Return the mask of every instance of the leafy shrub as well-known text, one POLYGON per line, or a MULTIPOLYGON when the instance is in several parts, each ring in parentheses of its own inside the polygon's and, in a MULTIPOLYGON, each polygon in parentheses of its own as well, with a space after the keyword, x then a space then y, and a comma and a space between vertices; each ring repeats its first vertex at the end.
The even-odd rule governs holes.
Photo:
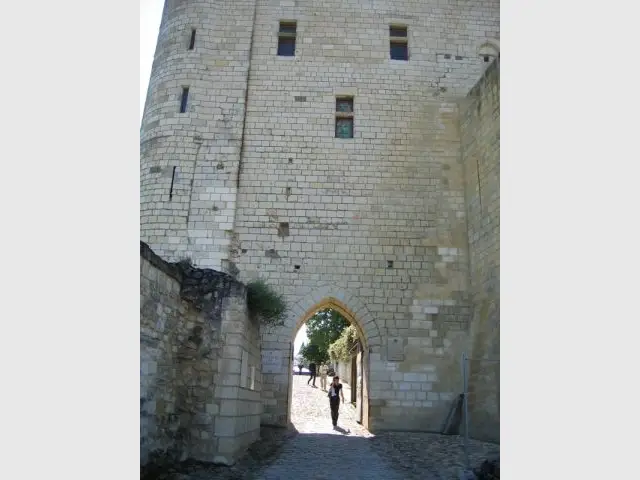
POLYGON ((358 335, 355 326, 351 325, 345 329, 337 340, 329 346, 329 355, 333 360, 344 361, 348 361, 351 357, 351 351, 358 340, 358 335))
POLYGON ((247 286, 248 290, 247 297, 247 303, 250 314, 261 319, 264 324, 277 326, 283 325, 286 318, 287 306, 284 296, 278 293, 264 281, 260 279, 249 283, 247 286))

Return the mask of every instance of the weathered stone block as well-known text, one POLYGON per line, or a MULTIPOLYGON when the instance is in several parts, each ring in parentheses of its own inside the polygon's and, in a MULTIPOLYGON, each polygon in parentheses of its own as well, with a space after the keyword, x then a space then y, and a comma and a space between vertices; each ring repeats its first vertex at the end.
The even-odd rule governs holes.
POLYGON ((215 423, 215 435, 219 437, 234 437, 236 433, 236 417, 225 417, 217 416, 215 423))

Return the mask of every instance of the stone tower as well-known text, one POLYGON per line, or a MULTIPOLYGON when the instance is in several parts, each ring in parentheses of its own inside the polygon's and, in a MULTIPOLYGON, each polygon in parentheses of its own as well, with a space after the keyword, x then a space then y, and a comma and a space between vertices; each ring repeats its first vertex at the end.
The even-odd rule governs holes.
POLYGON ((224 270, 232 236, 236 207, 239 166, 245 120, 245 109, 256 0, 215 1, 211 0, 166 0, 161 23, 141 128, 141 237, 160 255, 170 261, 188 257, 200 266, 224 270))
MULTIPOLYGON (((259 277, 283 291, 293 309, 285 326, 262 333, 263 423, 284 424, 288 420, 291 343, 300 324, 315 310, 327 305, 339 309, 355 323, 366 347, 363 353, 365 423, 372 428, 439 430, 460 388, 460 353, 471 348, 471 325, 476 309, 470 273, 477 271, 470 250, 469 223, 487 224, 468 203, 484 181, 497 188, 491 179, 499 152, 495 129, 482 127, 491 138, 489 147, 477 150, 473 132, 464 149, 461 118, 467 118, 467 95, 499 54, 499 0, 166 0, 141 130, 141 237, 155 252, 171 262, 188 256, 199 266, 228 271, 244 282, 259 277), (466 175, 464 152, 482 152, 472 158, 479 175, 466 175), (493 163, 482 171, 483 158, 493 163)), ((468 115, 475 117, 489 108, 486 102, 468 115)), ((498 234, 480 229, 484 238, 498 234)), ((497 122, 493 110, 485 117, 497 122)), ((486 249, 477 254, 487 261, 486 249)), ((499 203, 499 193, 490 198, 499 203)))

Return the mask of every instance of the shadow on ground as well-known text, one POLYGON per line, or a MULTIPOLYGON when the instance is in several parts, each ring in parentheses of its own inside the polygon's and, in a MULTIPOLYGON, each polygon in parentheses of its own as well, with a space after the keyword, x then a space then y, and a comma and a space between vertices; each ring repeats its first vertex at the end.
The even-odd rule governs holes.
POLYGON ((336 478, 336 474, 341 477, 365 480, 371 479, 398 480, 404 480, 405 476, 395 471, 393 464, 382 458, 372 450, 372 439, 359 436, 348 435, 346 430, 339 427, 332 433, 300 433, 291 441, 286 443, 279 456, 275 461, 252 476, 246 477, 255 480, 308 479, 319 480, 328 480, 336 478))
MULTIPOLYGON (((457 435, 444 435, 436 433, 416 432, 380 432, 370 440, 371 449, 379 456, 392 462, 395 470, 408 480, 453 479, 458 479, 461 472, 466 469, 466 465, 462 437, 457 435)), ((473 469, 478 466, 485 460, 499 455, 500 445, 473 440, 469 440, 468 448, 470 465, 473 469)))
POLYGON ((296 436, 298 432, 294 427, 284 428, 262 426, 260 432, 260 439, 251 445, 245 454, 241 456, 233 466, 216 465, 208 463, 189 460, 178 463, 164 462, 161 456, 153 463, 141 469, 141 480, 238 480, 252 478, 253 474, 265 466, 271 464, 278 456, 286 442, 296 436))
MULTIPOLYGON (((177 464, 156 464, 146 469, 141 476, 143 480, 281 480, 297 478, 319 480, 335 478, 335 467, 339 466, 340 475, 361 480, 375 479, 394 480, 456 480, 465 466, 462 437, 410 432, 382 432, 377 435, 367 438, 350 434, 349 430, 339 427, 330 433, 300 433, 294 427, 288 428, 261 427, 261 436, 232 467, 188 461, 177 464)), ((471 440, 469 445, 471 465, 476 468, 486 459, 499 454, 499 446, 471 440)), ((477 478, 490 479, 499 478, 499 462, 496 470, 493 466, 490 475, 482 475, 477 478)))

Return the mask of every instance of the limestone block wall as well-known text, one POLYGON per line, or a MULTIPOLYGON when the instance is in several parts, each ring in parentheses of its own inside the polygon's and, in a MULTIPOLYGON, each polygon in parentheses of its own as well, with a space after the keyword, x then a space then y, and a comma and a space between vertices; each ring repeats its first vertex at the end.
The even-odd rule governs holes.
MULTIPOLYGON (((336 372, 339 376, 342 383, 346 383, 352 386, 352 371, 351 362, 345 362, 341 361, 336 364, 337 365, 336 372)), ((328 381, 331 380, 331 377, 328 377, 328 381)))
POLYGON ((221 370, 225 372, 216 388, 215 395, 220 403, 219 416, 216 421, 214 433, 218 440, 218 462, 229 463, 224 459, 235 459, 239 452, 259 438, 261 415, 263 411, 261 393, 262 387, 260 345, 260 328, 256 321, 247 317, 245 296, 239 296, 232 299, 223 319, 221 331, 224 342, 221 354, 221 370))
POLYGON ((228 276, 214 271, 167 263, 152 252, 146 244, 141 243, 141 340, 140 353, 141 383, 141 464, 146 465, 156 453, 177 460, 189 458, 230 464, 259 434, 259 421, 262 408, 259 351, 259 326, 248 318, 246 307, 246 288, 228 276))
POLYGON ((141 238, 170 262, 189 256, 197 265, 234 273, 243 281, 262 277, 282 291, 294 309, 285 326, 261 331, 263 423, 285 425, 288 419, 293 334, 309 307, 337 300, 349 311, 365 338, 363 383, 371 429, 440 430, 454 396, 461 389, 459 355, 464 349, 473 300, 469 290, 469 250, 465 177, 461 153, 459 99, 467 94, 487 67, 492 51, 485 43, 499 38, 499 1, 422 0, 215 0, 166 0, 141 131, 141 238), (354 138, 335 138, 336 96, 353 97, 354 138), (407 26, 409 61, 389 59, 389 25, 407 26), (278 22, 297 21, 295 57, 277 56, 278 22), (190 88, 185 113, 179 113, 183 89, 190 88), (189 46, 193 29, 196 33, 193 50, 189 46))
POLYGON ((462 105, 461 125, 462 157, 464 162, 466 190, 465 194, 468 223, 470 270, 470 285, 473 309, 470 330, 470 393, 469 398, 470 420, 470 432, 474 437, 499 441, 499 422, 500 364, 495 361, 500 359, 500 135, 500 79, 498 58, 487 70, 462 105))
MULTIPOLYGON (((439 430, 461 383, 459 359, 471 312, 468 290, 468 248, 463 166, 460 160, 460 121, 457 100, 468 92, 487 66, 477 51, 487 38, 499 37, 499 2, 345 1, 331 0, 322 2, 258 0, 246 110, 247 114, 232 256, 242 281, 261 276, 283 291, 292 305, 306 305, 298 310, 300 315, 329 293, 343 299, 369 337, 365 340, 371 429, 405 429, 439 430), (354 97, 354 138, 334 138, 336 96, 354 97), (389 24, 407 25, 410 61, 389 60, 389 24), (278 23, 284 20, 297 21, 296 56, 277 57, 278 23)), ((263 346, 269 350, 269 371, 264 374, 264 423, 284 424, 287 420, 291 341, 298 318, 293 318, 282 328, 263 333, 263 346)))
POLYGON ((246 89, 254 10, 254 0, 215 1, 211 0, 166 0, 163 13, 140 133, 141 219, 141 239, 146 242, 163 258, 173 262, 189 256, 198 266, 226 271, 229 246, 231 242, 236 203, 237 180, 244 121, 246 89), (186 111, 180 114, 183 88, 188 88, 186 111), (194 29, 193 49, 189 49, 194 29))

